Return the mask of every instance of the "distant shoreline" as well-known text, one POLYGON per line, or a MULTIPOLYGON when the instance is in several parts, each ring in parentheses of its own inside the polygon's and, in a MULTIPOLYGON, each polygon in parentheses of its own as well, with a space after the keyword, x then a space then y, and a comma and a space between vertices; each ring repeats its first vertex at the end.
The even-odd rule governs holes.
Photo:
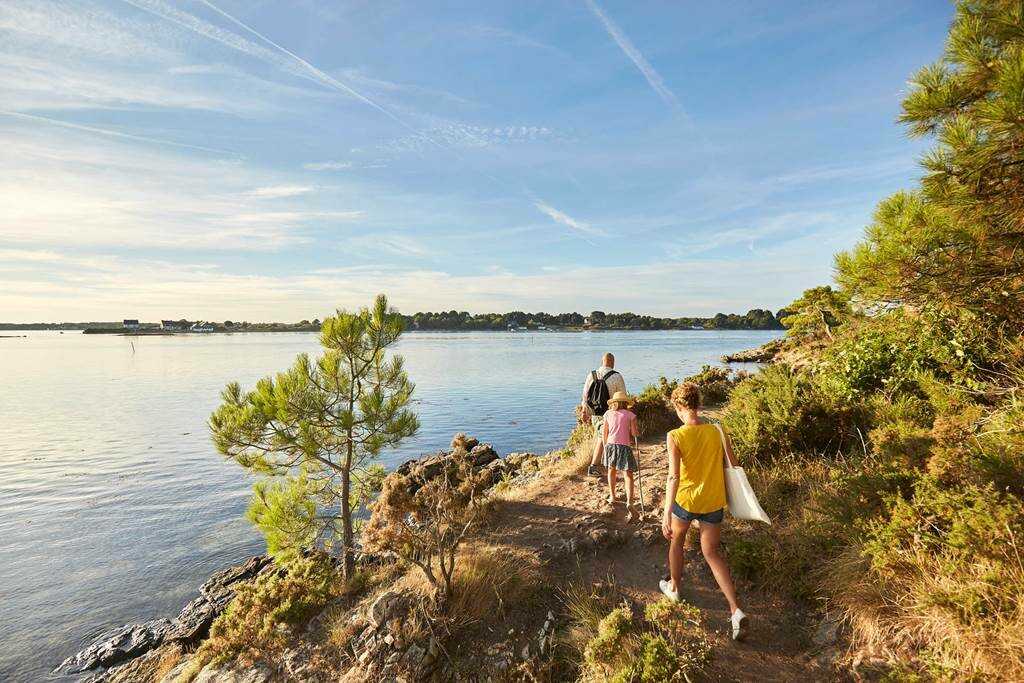
MULTIPOLYGON (((481 333, 496 334, 594 333, 615 332, 732 332, 736 331, 781 332, 781 329, 749 328, 667 328, 611 327, 567 327, 558 328, 514 330, 488 329, 408 329, 404 333, 421 334, 481 333)), ((269 333, 317 333, 320 329, 248 329, 218 330, 203 332, 154 330, 129 330, 113 328, 51 327, 38 326, 34 327, 0 328, 0 332, 7 331, 30 332, 38 331, 79 333, 93 335, 122 336, 200 336, 269 333)), ((0 334, 0 338, 25 338, 23 334, 10 335, 0 334)))

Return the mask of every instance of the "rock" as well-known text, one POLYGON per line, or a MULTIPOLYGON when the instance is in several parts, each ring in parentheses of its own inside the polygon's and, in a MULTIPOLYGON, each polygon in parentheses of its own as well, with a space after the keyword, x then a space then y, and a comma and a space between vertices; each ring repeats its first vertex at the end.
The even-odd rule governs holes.
POLYGON ((387 624, 390 620, 403 617, 409 612, 413 603, 410 595, 396 591, 386 591, 374 600, 369 609, 369 617, 372 624, 378 629, 387 624))
POLYGON ((264 570, 271 566, 272 560, 267 556, 253 556, 243 563, 215 573, 200 588, 200 596, 186 605, 174 622, 166 636, 166 640, 188 644, 193 643, 205 637, 213 621, 223 611, 234 596, 236 583, 253 579, 264 570))
POLYGON ((784 342, 780 339, 776 339, 756 348, 722 356, 721 360, 726 363, 740 362, 771 363, 782 349, 784 342))
POLYGON ((470 456, 472 457, 474 466, 478 467, 482 467, 495 460, 499 457, 490 444, 484 443, 476 446, 470 450, 470 456))
POLYGON ((107 668, 144 654, 167 642, 178 642, 184 644, 192 644, 206 636, 211 623, 225 608, 235 593, 235 584, 252 579, 272 564, 268 556, 253 556, 244 562, 213 574, 199 589, 200 596, 187 604, 173 621, 162 619, 139 623, 128 624, 101 636, 86 648, 63 662, 54 672, 61 673, 77 673, 101 667, 107 668))
POLYGON ((139 656, 159 646, 164 640, 171 627, 171 622, 165 618, 137 624, 129 624, 103 634, 86 648, 66 659, 53 672, 64 675, 81 673, 99 667, 108 668, 139 656))
POLYGON ((218 667, 211 664, 201 670, 192 683, 269 683, 274 679, 271 672, 267 667, 258 664, 251 667, 218 667))
POLYGON ((836 644, 839 638, 843 623, 841 619, 833 616, 826 616, 820 623, 812 637, 812 642, 819 647, 826 647, 836 644))
POLYGON ((504 461, 510 469, 519 469, 523 462, 530 458, 532 454, 525 452, 515 452, 507 455, 504 459, 504 461))

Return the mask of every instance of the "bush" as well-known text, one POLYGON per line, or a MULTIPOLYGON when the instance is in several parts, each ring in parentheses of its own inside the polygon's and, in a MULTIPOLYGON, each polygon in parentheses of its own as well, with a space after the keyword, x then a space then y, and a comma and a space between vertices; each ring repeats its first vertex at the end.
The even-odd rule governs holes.
POLYGON ((740 457, 758 463, 766 463, 785 455, 798 454, 818 454, 842 452, 861 445, 857 424, 866 422, 864 409, 859 405, 836 401, 824 394, 807 374, 794 371, 784 364, 776 364, 741 382, 733 391, 722 420, 740 457))
POLYGON ((611 673, 611 680, 621 682, 666 683, 683 679, 689 679, 689 675, 701 671, 710 660, 712 651, 710 643, 701 628, 700 610, 685 603, 675 603, 663 599, 645 607, 643 619, 635 619, 631 609, 624 605, 613 610, 598 623, 597 632, 585 648, 584 660, 590 672, 605 678, 611 673))
POLYGON ((895 498, 888 516, 873 522, 863 553, 869 564, 863 577, 840 596, 856 605, 859 593, 868 582, 881 597, 881 608, 876 607, 874 619, 889 641, 911 650, 926 650, 941 668, 982 672, 1002 680, 1017 680, 1024 672, 1024 611, 1024 567, 1021 562, 1024 533, 1024 500, 998 491, 992 486, 945 487, 929 476, 920 479, 910 500, 895 498))
POLYGON ((428 473, 423 464, 416 465, 405 475, 395 472, 385 478, 379 498, 371 505, 372 513, 362 536, 367 549, 391 552, 419 568, 432 587, 436 604, 444 606, 451 595, 458 549, 475 521, 479 508, 479 498, 487 482, 486 473, 474 470, 472 456, 463 449, 456 449, 436 473, 428 473))
POLYGON ((668 399, 677 382, 670 382, 662 376, 658 385, 648 385, 637 397, 632 409, 638 419, 638 426, 641 437, 664 434, 679 425, 679 420, 674 410, 670 407, 668 399))
POLYGON ((235 596, 225 611, 212 625, 209 637, 201 646, 195 657, 198 663, 221 662, 236 660, 248 666, 257 660, 271 661, 273 653, 282 651, 287 645, 287 630, 281 627, 296 625, 311 617, 333 598, 345 591, 345 583, 329 558, 320 554, 311 557, 295 559, 261 575, 253 581, 239 585, 235 596))

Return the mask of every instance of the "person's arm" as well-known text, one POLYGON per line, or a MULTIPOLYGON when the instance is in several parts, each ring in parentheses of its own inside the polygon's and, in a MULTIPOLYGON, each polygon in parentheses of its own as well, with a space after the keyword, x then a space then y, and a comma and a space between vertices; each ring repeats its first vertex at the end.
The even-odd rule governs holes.
POLYGON ((722 427, 722 434, 724 435, 725 451, 727 459, 732 467, 738 467, 739 463, 733 451, 731 440, 727 432, 722 427))
POLYGON ((635 414, 632 415, 631 423, 630 427, 631 435, 638 438, 639 436, 638 420, 635 414))
POLYGON ((608 436, 608 421, 606 418, 602 423, 602 444, 607 444, 608 436))
POLYGON ((667 456, 669 461, 668 474, 666 484, 665 500, 662 527, 663 535, 670 540, 672 536, 671 513, 672 504, 675 500, 679 481, 680 453, 670 433, 666 437, 667 456))

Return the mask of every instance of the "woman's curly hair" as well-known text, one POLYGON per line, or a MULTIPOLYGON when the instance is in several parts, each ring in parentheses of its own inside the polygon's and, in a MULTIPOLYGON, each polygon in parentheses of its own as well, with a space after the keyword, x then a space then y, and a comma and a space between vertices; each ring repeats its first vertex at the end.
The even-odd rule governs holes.
POLYGON ((701 405, 701 396, 699 387, 695 383, 687 382, 676 387, 671 394, 671 403, 678 408, 687 408, 693 410, 698 409, 701 405))

